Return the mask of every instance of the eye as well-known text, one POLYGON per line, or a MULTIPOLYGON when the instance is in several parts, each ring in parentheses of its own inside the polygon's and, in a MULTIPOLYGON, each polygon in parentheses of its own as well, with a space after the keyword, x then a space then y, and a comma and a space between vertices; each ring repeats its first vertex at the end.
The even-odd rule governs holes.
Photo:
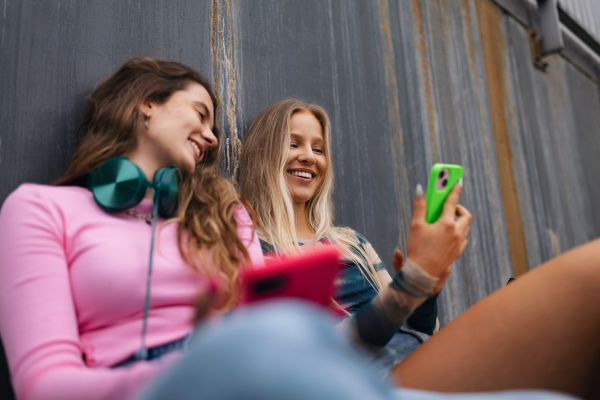
POLYGON ((294 143, 290 143, 290 148, 298 148, 298 144, 294 143))
POLYGON ((198 115, 199 115, 201 120, 204 120, 205 117, 203 113, 199 111, 197 111, 198 115))
POLYGON ((313 149, 314 152, 320 154, 324 154, 324 151, 323 150, 319 148, 317 148, 313 149))

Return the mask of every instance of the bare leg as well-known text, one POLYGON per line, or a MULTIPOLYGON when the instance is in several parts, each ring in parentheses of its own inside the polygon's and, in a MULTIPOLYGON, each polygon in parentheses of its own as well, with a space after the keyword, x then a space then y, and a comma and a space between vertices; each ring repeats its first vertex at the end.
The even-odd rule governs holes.
POLYGON ((598 381, 600 377, 600 240, 596 240, 555 258, 528 273, 479 302, 449 324, 411 354, 391 374, 402 386, 446 392, 487 391, 526 388, 541 388, 571 393, 585 398, 598 398, 598 381))

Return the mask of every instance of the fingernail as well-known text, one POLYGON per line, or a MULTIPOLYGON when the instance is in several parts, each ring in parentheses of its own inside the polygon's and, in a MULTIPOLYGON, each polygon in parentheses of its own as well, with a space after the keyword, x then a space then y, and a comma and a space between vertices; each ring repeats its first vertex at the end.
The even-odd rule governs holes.
POLYGON ((421 185, 422 184, 417 184, 415 191, 415 195, 417 199, 418 197, 419 199, 423 197, 423 189, 421 185))
POLYGON ((460 178, 458 182, 458 185, 461 189, 463 186, 463 178, 460 178))

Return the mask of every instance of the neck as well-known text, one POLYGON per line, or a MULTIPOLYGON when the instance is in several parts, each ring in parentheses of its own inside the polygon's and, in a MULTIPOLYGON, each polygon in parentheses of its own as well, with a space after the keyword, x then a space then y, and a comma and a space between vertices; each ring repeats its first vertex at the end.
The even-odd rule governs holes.
POLYGON ((314 239, 314 232, 309 225, 308 220, 306 214, 306 203, 295 203, 295 223, 296 237, 299 239, 314 239))
MULTIPOLYGON (((153 162, 150 157, 144 157, 143 153, 139 151, 139 146, 138 150, 126 155, 129 160, 140 168, 145 175, 147 180, 152 183, 155 172, 161 167, 157 163, 153 162)), ((152 198, 153 196, 152 190, 149 187, 146 192, 145 198, 152 198)))

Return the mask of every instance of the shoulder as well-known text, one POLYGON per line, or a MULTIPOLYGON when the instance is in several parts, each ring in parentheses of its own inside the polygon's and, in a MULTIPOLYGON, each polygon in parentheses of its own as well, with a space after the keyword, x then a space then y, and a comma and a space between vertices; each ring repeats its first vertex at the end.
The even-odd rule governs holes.
POLYGON ((9 195, 2 205, 2 212, 8 212, 15 209, 21 210, 34 208, 40 210, 58 207, 59 208, 80 207, 87 203, 94 204, 93 196, 90 191, 84 188, 73 186, 54 186, 28 183, 24 183, 9 195))
POLYGON ((348 239, 356 248, 351 250, 359 256, 364 256, 355 250, 360 249, 366 256, 369 262, 374 266, 376 270, 382 270, 386 268, 371 244, 362 234, 350 228, 346 227, 336 227, 336 232, 342 235, 348 239))
POLYGON ((364 247, 369 243, 363 235, 351 228, 347 227, 335 227, 335 232, 350 241, 356 246, 364 247))
POLYGON ((258 239, 260 240, 261 249, 263 253, 263 254, 274 253, 275 251, 275 249, 273 245, 269 243, 262 239, 258 239))
POLYGON ((87 189, 78 187, 62 187, 34 184, 22 184, 13 192, 5 200, 0 211, 0 235, 17 235, 26 236, 38 232, 34 235, 52 234, 56 238, 62 238, 68 221, 80 220, 82 216, 93 217, 101 209, 96 206, 92 194, 87 189))
POLYGON ((248 212, 242 203, 239 203, 234 211, 234 217, 239 227, 248 227, 246 226, 254 227, 253 222, 248 212))

